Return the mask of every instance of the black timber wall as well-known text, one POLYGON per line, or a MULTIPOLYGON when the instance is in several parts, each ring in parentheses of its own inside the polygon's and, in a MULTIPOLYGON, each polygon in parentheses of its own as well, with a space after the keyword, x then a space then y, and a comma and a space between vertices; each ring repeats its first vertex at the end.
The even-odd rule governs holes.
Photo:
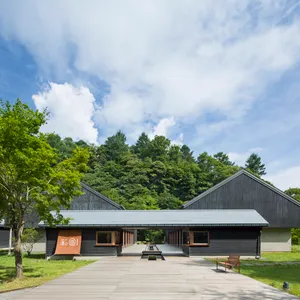
POLYGON ((0 228, 0 248, 8 248, 9 246, 9 229, 5 228, 0 228))
MULTIPOLYGON (((78 197, 74 198, 71 204, 70 209, 71 210, 119 210, 121 209, 119 205, 112 202, 113 203, 111 203, 100 196, 95 193, 94 193, 83 186, 82 185, 82 190, 84 194, 78 197)), ((40 221, 38 214, 34 212, 30 213, 32 214, 26 216, 25 218, 26 220, 25 227, 38 227, 38 224, 40 221)), ((66 209, 62 207, 61 209, 66 209)))
POLYGON ((260 254, 260 228, 246 227, 248 228, 211 228, 191 229, 191 231, 195 231, 199 230, 204 231, 209 231, 210 242, 208 246, 189 246, 189 255, 192 256, 198 255, 199 256, 205 256, 226 255, 234 254, 244 256, 255 256, 260 254))
MULTIPOLYGON (((91 229, 82 229, 82 234, 81 255, 86 256, 115 256, 120 255, 121 251, 121 246, 96 246, 96 232, 101 230, 106 231, 117 231, 113 228, 105 229, 103 228, 99 229, 93 228, 91 229)), ((50 228, 46 230, 46 256, 52 256, 55 252, 56 245, 58 234, 58 230, 60 229, 54 228, 54 229, 50 228)))
POLYGON ((120 210, 119 206, 109 202, 96 194, 88 190, 83 186, 81 190, 85 193, 84 194, 78 197, 74 198, 71 205, 70 210, 120 210))
POLYGON ((284 228, 300 227, 300 207, 285 198, 279 194, 244 174, 241 175, 206 195, 201 198, 184 209, 254 209, 266 219, 269 223, 269 227, 286 227, 284 228))
POLYGON ((189 246, 185 245, 182 245, 182 249, 183 253, 187 256, 189 256, 189 246))

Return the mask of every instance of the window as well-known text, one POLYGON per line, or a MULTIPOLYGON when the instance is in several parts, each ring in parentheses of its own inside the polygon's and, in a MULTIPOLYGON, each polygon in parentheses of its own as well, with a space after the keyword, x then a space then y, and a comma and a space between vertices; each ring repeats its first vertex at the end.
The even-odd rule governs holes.
POLYGON ((111 245, 115 244, 115 237, 114 232, 104 231, 98 231, 96 234, 96 244, 99 245, 111 245))
POLYGON ((196 231, 198 232, 193 232, 193 244, 198 245, 209 245, 209 232, 205 231, 196 231))

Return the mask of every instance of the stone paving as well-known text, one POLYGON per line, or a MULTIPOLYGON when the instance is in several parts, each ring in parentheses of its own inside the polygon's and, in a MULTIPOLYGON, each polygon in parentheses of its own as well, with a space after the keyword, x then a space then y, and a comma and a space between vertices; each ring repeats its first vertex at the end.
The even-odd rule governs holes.
MULTIPOLYGON (((160 251, 162 251, 162 254, 167 256, 172 255, 176 256, 179 255, 183 255, 183 252, 181 248, 168 244, 158 244, 157 246, 160 251)), ((141 255, 143 250, 145 250, 146 246, 147 245, 141 244, 138 245, 136 244, 133 245, 122 249, 122 254, 125 255, 141 255)))
MULTIPOLYGON (((50 300, 70 299, 75 300, 79 299, 120 300, 181 300, 211 299, 269 300, 279 300, 300 299, 245 276, 232 272, 226 273, 215 270, 214 264, 199 258, 179 257, 169 257, 164 261, 159 260, 155 261, 142 260, 138 257, 126 256, 128 257, 105 257, 91 264, 38 287, 19 292, 11 297, 2 299, 34 300, 39 299, 50 300)), ((2 294, 3 298, 9 294, 2 294)))

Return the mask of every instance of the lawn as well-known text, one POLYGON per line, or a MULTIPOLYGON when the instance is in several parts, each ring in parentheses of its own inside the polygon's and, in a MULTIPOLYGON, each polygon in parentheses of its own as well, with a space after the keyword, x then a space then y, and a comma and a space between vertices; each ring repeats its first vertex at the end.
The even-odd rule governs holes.
POLYGON ((46 261, 43 254, 32 254, 29 258, 26 254, 23 258, 23 262, 24 278, 19 280, 14 280, 15 273, 14 262, 14 256, 9 256, 4 252, 0 253, 0 292, 12 290, 22 288, 36 286, 75 270, 92 262, 90 261, 76 261, 68 260, 62 261, 56 260, 46 261))
POLYGON ((300 247, 298 246, 293 246, 292 252, 273 252, 265 253, 267 252, 262 253, 261 258, 259 259, 249 259, 241 260, 241 264, 258 264, 271 263, 278 264, 288 262, 300 262, 300 247))
MULTIPOLYGON (((241 273, 279 289, 282 289, 283 282, 289 282, 290 288, 290 293, 291 293, 300 297, 300 246, 293 246, 292 252, 284 252, 262 253, 261 259, 241 259, 241 273), (288 264, 286 263, 296 262, 296 265, 288 264)), ((215 261, 215 259, 207 258, 211 261, 215 261)))
POLYGON ((300 262, 300 246, 293 246, 292 252, 288 253, 284 252, 274 253, 262 253, 261 259, 257 260, 241 260, 241 273, 270 285, 276 288, 281 289, 284 281, 289 282, 290 288, 290 293, 295 295, 300 296, 300 264, 290 265, 284 263, 291 262, 300 262), (265 263, 269 263, 273 265, 268 266, 260 265, 265 263), (248 266, 248 264, 255 264, 258 266, 248 266))
POLYGON ((241 266, 241 273, 248 276, 265 283, 279 289, 282 289, 283 282, 285 281, 289 282, 290 288, 290 293, 295 295, 300 296, 300 265, 282 265, 266 266, 262 266, 256 265, 258 266, 241 266))

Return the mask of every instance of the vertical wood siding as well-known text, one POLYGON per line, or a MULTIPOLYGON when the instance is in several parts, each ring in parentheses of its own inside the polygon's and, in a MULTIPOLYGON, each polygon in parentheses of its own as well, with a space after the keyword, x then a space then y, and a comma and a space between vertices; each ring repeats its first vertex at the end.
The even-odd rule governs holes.
POLYGON ((0 228, 0 248, 8 248, 9 246, 9 229, 4 228, 0 228))
POLYGON ((189 256, 189 246, 183 245, 182 244, 182 249, 183 253, 187 256, 189 256))
MULTIPOLYGON (((111 203, 98 195, 90 191, 83 186, 82 185, 82 190, 84 194, 78 197, 74 198, 71 204, 70 209, 71 210, 119 210, 121 209, 117 204, 111 203)), ((39 215, 35 212, 33 212, 30 214, 25 216, 25 218, 26 222, 25 227, 38 227, 38 224, 40 221, 39 215)), ((66 209, 62 207, 61 209, 66 209)))
POLYGON ((296 227, 300 227, 300 220, 299 216, 300 212, 300 207, 286 199, 272 190, 244 174, 242 174, 222 186, 185 208, 186 209, 254 209, 266 219, 269 223, 269 227, 278 227, 276 228, 284 227, 289 228, 296 227))
POLYGON ((74 199, 71 205, 70 210, 119 210, 120 208, 112 203, 109 202, 88 190, 84 187, 82 187, 82 192, 83 190, 84 194, 74 199))
MULTIPOLYGON (((203 255, 207 256, 222 255, 230 255, 230 254, 255 256, 259 254, 259 246, 260 228, 209 228, 197 229, 202 230, 209 231, 210 239, 209 246, 189 246, 189 252, 190 256, 197 255, 201 256, 203 255)), ((196 227, 192 229, 192 231, 197 231, 196 227)))

